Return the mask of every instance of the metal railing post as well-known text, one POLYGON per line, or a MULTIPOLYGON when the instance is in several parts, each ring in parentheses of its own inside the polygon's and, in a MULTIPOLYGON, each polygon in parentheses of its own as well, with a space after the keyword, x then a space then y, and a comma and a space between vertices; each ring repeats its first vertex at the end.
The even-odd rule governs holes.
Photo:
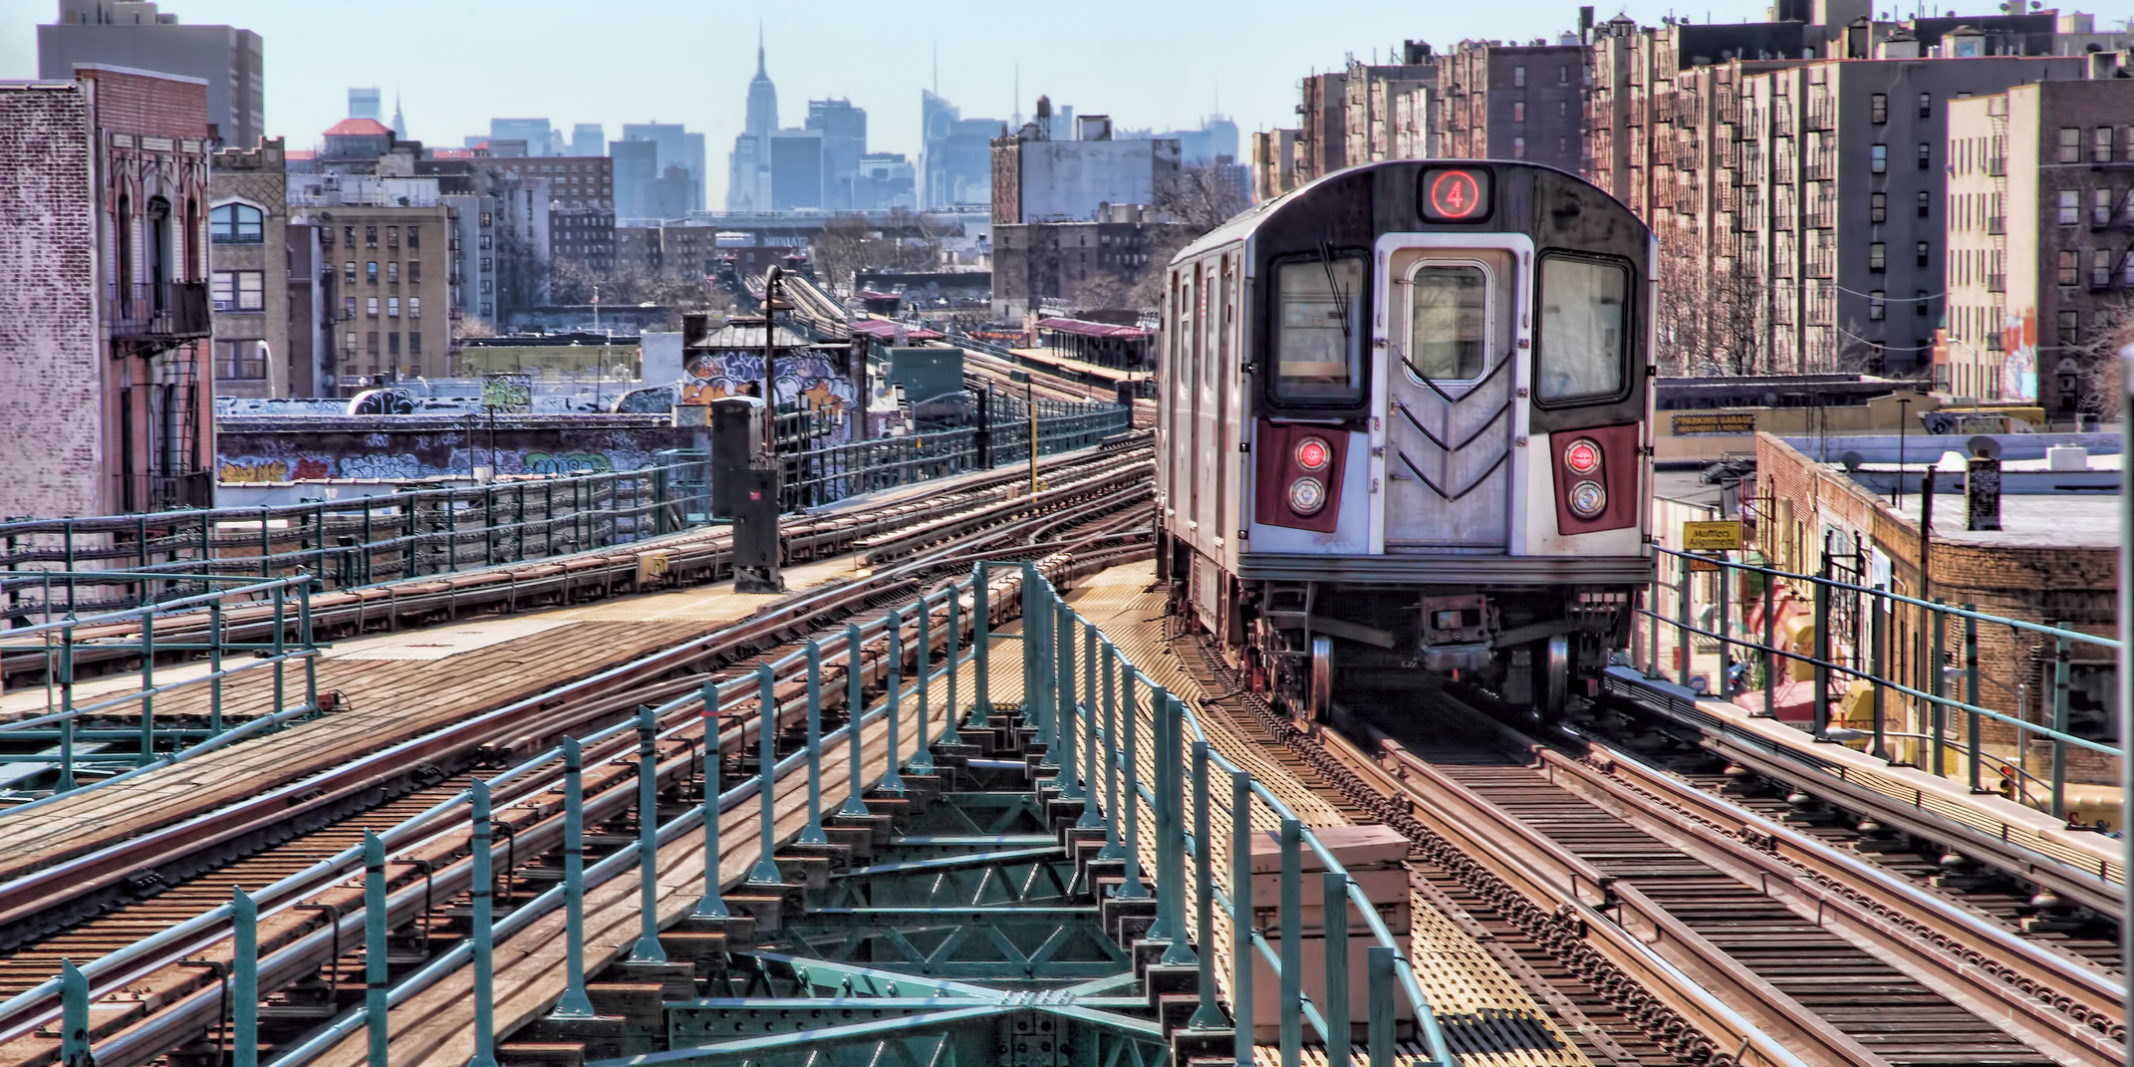
MULTIPOLYGON (((595 1015, 587 993, 584 961, 584 845, 582 768, 582 746, 576 738, 567 736, 562 740, 565 780, 565 825, 563 842, 566 925, 566 988, 550 1015, 560 1018, 583 1018, 595 1015)), ((716 872, 715 858, 707 867, 716 872)))
POLYGON ((1721 699, 1730 700, 1732 695, 1731 674, 1732 657, 1731 582, 1733 575, 1731 553, 1722 552, 1714 578, 1716 586, 1714 630, 1718 635, 1717 677, 1713 680, 1716 693, 1721 699))
POLYGON ((915 704, 917 734, 913 754, 907 765, 907 770, 920 775, 934 775, 937 769, 928 738, 929 731, 931 675, 930 630, 931 604, 923 595, 916 605, 915 650, 914 656, 915 704))
POLYGON ((387 894, 384 845, 374 832, 365 830, 363 847, 365 869, 364 892, 365 907, 366 985, 365 993, 368 1060, 371 1067, 389 1067, 389 971, 387 957, 387 894))
POLYGON ((1644 673, 1649 678, 1661 678, 1660 629, 1663 612, 1660 591, 1662 587, 1656 568, 1655 578, 1648 584, 1646 591, 1648 606, 1648 624, 1647 661, 1644 673))
POLYGON ((658 721, 652 705, 639 705, 637 726, 639 763, 637 788, 638 854, 640 890, 640 933, 627 958, 630 963, 665 963, 666 956, 658 938, 659 929, 657 907, 658 874, 657 851, 657 745, 658 721))
MULTIPOLYGON (((2055 637, 2053 716, 2054 737, 2051 742, 2051 795, 2052 813, 2055 818, 2065 820, 2067 812, 2066 800, 2067 748, 2065 740, 2070 728, 2070 700, 2071 650, 2067 637, 2055 637)), ((2064 629, 2068 624, 2060 622, 2054 624, 2064 629)), ((2133 752, 2121 758, 2134 758, 2133 752)), ((2121 739, 2124 745, 2130 739, 2121 739)))
POLYGON ((1829 635, 1830 613, 1830 596, 1828 584, 1829 561, 1826 554, 1822 564, 1823 577, 1813 583, 1813 592, 1815 621, 1814 636, 1814 663, 1812 667, 1812 683, 1814 687, 1812 719, 1812 736, 1819 740, 1826 738, 1830 723, 1829 670, 1831 643, 1829 635))
POLYGON ((821 649, 818 641, 810 639, 806 645, 807 685, 806 731, 805 750, 807 762, 807 821, 797 839, 799 844, 816 846, 829 844, 821 820, 821 649))
POLYGON ((222 603, 219 597, 209 607, 209 661, 211 682, 210 687, 210 736, 219 735, 223 729, 223 649, 225 626, 222 603))
POLYGON ((1302 1041, 1302 1021, 1301 869, 1299 852, 1301 825, 1297 819, 1283 818, 1280 829, 1280 883, 1279 920, 1280 926, 1279 1023, 1280 1061, 1283 1067, 1299 1067, 1302 1041))
POLYGON ((1076 758, 1078 714, 1074 654, 1075 616, 1062 597, 1054 602, 1052 639, 1056 687, 1052 693, 1057 722, 1057 736, 1064 751, 1059 763, 1057 782, 1062 800, 1087 799, 1078 779, 1076 758))
POLYGON ((1366 948, 1367 1030, 1369 1067, 1392 1067, 1394 1038, 1394 989, 1395 951, 1392 947, 1375 945, 1366 948))
MULTIPOLYGON (((861 718, 864 711, 863 695, 862 656, 863 640, 860 626, 854 622, 847 625, 847 702, 846 711, 849 751, 848 796, 839 809, 839 814, 862 817, 869 813, 865 803, 861 737, 861 718)), ((715 692, 707 681, 707 693, 715 692)))
POLYGON ((76 725, 73 712, 74 692, 74 627, 70 625, 64 628, 59 658, 59 668, 61 680, 61 702, 63 717, 60 723, 60 764, 56 792, 65 793, 74 790, 77 784, 74 773, 74 736, 76 725))
MULTIPOLYGON (((758 726, 759 736, 758 793, 761 803, 759 816, 760 830, 759 858, 754 865, 748 881, 753 885, 782 885, 782 875, 774 859, 776 844, 775 811, 775 740, 777 709, 774 672, 767 662, 758 667, 759 691, 758 726)), ((895 764, 892 750, 891 765, 895 764)))
POLYGON ((1232 770, 1231 818, 1232 826, 1231 864, 1232 976, 1231 980, 1233 1025, 1235 1029, 1234 1056, 1239 1064, 1250 1064, 1253 1056, 1255 1026, 1253 999, 1254 956, 1252 935, 1256 919, 1253 911, 1251 857, 1252 847, 1250 775, 1242 770, 1232 770))
POLYGON ((1148 899, 1149 893, 1140 876, 1139 831, 1139 805, 1136 795, 1138 779, 1136 671, 1130 663, 1114 650, 1119 659, 1122 687, 1122 698, 1119 709, 1123 719, 1121 754, 1123 759, 1121 801, 1125 829, 1123 881, 1114 894, 1119 899, 1148 899))
MULTIPOLYGON (((145 765, 154 761, 154 664, 155 660, 154 637, 154 614, 150 612, 141 616, 141 683, 140 764, 145 765)), ((274 711, 279 712, 281 708, 278 692, 274 711)), ((277 603, 277 625, 279 620, 277 603)))
POLYGON ((489 785, 477 777, 471 781, 473 882, 470 890, 472 909, 472 954, 475 967, 474 986, 475 1007, 474 1018, 476 1050, 467 1067, 496 1067, 494 1028, 493 903, 491 804, 489 785))
POLYGON ((1099 636, 1102 678, 1102 704, 1104 711, 1103 737, 1107 753, 1104 763, 1106 803, 1101 821, 1105 834, 1105 842, 1097 858, 1108 860, 1120 859, 1124 855, 1118 826, 1121 816, 1119 779, 1120 741, 1118 732, 1119 718, 1116 683, 1116 663, 1117 653, 1109 639, 1099 636))
POLYGON ((952 581, 949 586, 946 606, 945 661, 945 703, 944 726, 938 738, 939 743, 946 745, 962 745, 958 722, 960 711, 959 699, 961 604, 962 592, 952 581))
MULTIPOLYGON (((1946 708, 1942 702, 1946 691, 1944 668, 1946 636, 1946 613, 1938 609, 1933 615, 1931 636, 1932 650, 1929 662, 1929 690, 1932 698, 1929 702, 1929 732, 1932 749, 1929 766, 1932 773, 1939 778, 1945 775, 1944 737, 1946 725, 1946 708)), ((1935 604, 1943 606, 1943 601, 1938 597, 1935 604)))
MULTIPOLYGON (((1969 707, 1966 712, 1966 741, 1969 788, 1972 793, 1985 793, 1981 776, 1981 762, 1980 713, 1975 709, 1979 707, 1979 687, 1980 679, 1978 653, 1977 619, 1967 614, 1965 621, 1964 644, 1965 677, 1964 700, 1969 707)), ((1975 611, 1975 605, 1965 604, 1964 609, 1967 613, 1975 611)))
POLYGON ((902 703, 901 680, 901 610, 892 609, 888 617, 885 668, 886 690, 885 694, 887 751, 883 775, 875 787, 884 794, 893 797, 905 796, 907 789, 899 774, 899 721, 902 703))
POLYGON ((1672 557, 1679 573, 1677 591, 1678 684, 1685 688, 1690 686, 1693 660, 1690 632, 1693 621, 1692 588, 1692 573, 1685 557, 1672 557))
POLYGON ((705 849, 704 892, 692 915, 701 918, 724 918, 731 915, 722 898, 719 862, 723 854, 720 845, 720 781, 722 756, 719 725, 719 697, 717 684, 708 678, 703 684, 702 719, 704 738, 703 795, 701 799, 705 849))
POLYGON ((1761 577, 1762 621, 1763 640, 1760 653, 1763 687, 1763 703, 1762 718, 1776 718, 1774 708, 1776 681, 1774 598, 1775 577, 1764 573, 1761 577))
MULTIPOLYGON (((234 934, 231 1001, 232 1021, 232 1055, 234 1067, 257 1067, 259 1061, 258 1016, 258 951, 256 902, 241 887, 232 886, 232 914, 234 934)), ((372 983, 382 983, 384 966, 382 904, 377 913, 369 913, 370 897, 366 892, 367 928, 374 923, 369 914, 376 914, 381 933, 367 945, 367 953, 374 953, 377 961, 367 978, 372 983)), ((369 860, 369 842, 377 839, 366 833, 366 865, 369 860)), ((379 858, 381 888, 378 895, 382 897, 382 854, 379 858)))
POLYGON ((1174 735, 1169 728, 1171 710, 1169 693, 1163 686, 1150 685, 1150 697, 1155 765, 1153 773, 1153 810, 1156 838, 1156 869, 1154 873, 1156 913, 1144 936, 1149 940, 1169 942, 1183 940, 1185 933, 1173 908, 1172 890, 1177 886, 1172 851, 1178 832, 1170 769, 1176 764, 1169 742, 1174 735))
POLYGON ((1868 599, 1872 687, 1871 696, 1872 740, 1870 755, 1886 761, 1891 758, 1887 745, 1885 698, 1885 682, 1887 678, 1888 638, 1885 605, 1877 595, 1868 599))
POLYGON ((88 1025, 89 1007, 89 993, 87 979, 70 960, 63 960, 61 970, 62 1012, 61 1043, 61 1067, 88 1067, 94 1062, 88 1025))
POLYGON ((972 651, 975 667, 976 696, 970 724, 977 729, 989 729, 991 725, 991 711, 989 666, 990 660, 990 566, 988 560, 974 563, 973 596, 973 626, 972 651))
POLYGON ((1210 826, 1209 747, 1207 741, 1195 740, 1192 745, 1192 772, 1194 803, 1195 879, 1196 892, 1199 1003, 1188 1024, 1192 1029, 1219 1029, 1227 1022, 1216 1003, 1215 938, 1213 911, 1215 884, 1213 874, 1212 841, 1210 826))
POLYGON ((1165 965, 1190 966, 1198 962, 1191 941, 1192 931, 1186 915, 1184 894, 1187 877, 1184 854, 1185 832, 1186 749, 1182 742, 1183 701, 1167 693, 1165 699, 1167 711, 1162 721, 1165 754, 1162 763, 1167 772, 1164 809, 1168 815, 1168 829, 1161 839, 1170 846, 1170 859, 1158 876, 1158 891, 1168 896, 1171 922, 1169 943, 1161 959, 1165 965))
POLYGON ((1351 1034, 1348 1001, 1349 981, 1347 920, 1349 905, 1347 898, 1347 878, 1346 874, 1329 871, 1322 875, 1322 904, 1324 941, 1325 997, 1321 1008, 1327 1027, 1326 1046, 1333 1067, 1349 1067, 1351 1034))
POLYGON ((1111 808, 1100 809, 1102 797, 1099 766, 1100 752, 1097 736, 1098 712, 1098 658, 1099 654, 1098 629, 1093 625, 1085 625, 1083 629, 1083 654, 1081 672, 1084 680, 1077 718, 1082 725, 1083 750, 1084 754, 1082 780, 1086 802, 1075 826, 1080 829, 1100 829, 1106 825, 1111 808))

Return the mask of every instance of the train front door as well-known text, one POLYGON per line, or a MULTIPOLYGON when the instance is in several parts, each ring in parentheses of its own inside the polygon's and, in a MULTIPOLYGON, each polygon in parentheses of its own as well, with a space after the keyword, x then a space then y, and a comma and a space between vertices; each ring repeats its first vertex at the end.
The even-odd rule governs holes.
POLYGON ((1514 355, 1522 293, 1515 254, 1508 249, 1394 246, 1382 256, 1380 329, 1384 331, 1382 420, 1386 429, 1384 543, 1389 553, 1441 551, 1489 554, 1506 552, 1511 525, 1520 368, 1514 355))

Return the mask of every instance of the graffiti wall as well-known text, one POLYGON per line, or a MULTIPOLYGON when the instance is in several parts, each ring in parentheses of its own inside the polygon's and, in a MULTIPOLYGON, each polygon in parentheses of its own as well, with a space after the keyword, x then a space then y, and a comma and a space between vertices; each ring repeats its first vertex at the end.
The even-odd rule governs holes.
POLYGON ((672 428, 665 418, 641 416, 530 417, 467 425, 463 421, 382 417, 344 417, 331 419, 227 418, 218 422, 218 481, 235 485, 284 482, 302 479, 363 479, 393 481, 470 475, 477 466, 491 467, 496 474, 581 474, 631 470, 655 464, 659 450, 692 446, 690 431, 672 428))
MULTIPOLYGON (((837 358, 810 352, 782 354, 777 360, 776 400, 781 404, 805 403, 809 409, 841 427, 825 443, 843 443, 849 435, 847 415, 857 404, 857 391, 837 358)), ((689 352, 679 398, 682 404, 708 404, 721 397, 751 395, 750 386, 760 389, 764 374, 764 357, 758 352, 689 352)))

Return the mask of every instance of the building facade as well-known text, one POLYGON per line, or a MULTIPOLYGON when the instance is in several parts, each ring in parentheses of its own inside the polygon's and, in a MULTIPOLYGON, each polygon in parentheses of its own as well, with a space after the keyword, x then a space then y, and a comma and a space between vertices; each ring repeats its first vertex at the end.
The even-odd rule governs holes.
POLYGON ((1158 220, 1156 215, 1132 206, 1116 206, 1097 219, 1076 222, 993 225, 992 274, 992 316, 997 320, 1017 320, 1042 310, 1047 304, 1069 307, 1118 307, 1131 300, 1130 281, 1154 270, 1159 276, 1164 262, 1194 234, 1189 226, 1158 220))
POLYGON ((56 22, 38 27, 38 67, 41 80, 68 80, 77 64, 87 64, 164 73, 201 79, 207 87, 208 118, 214 138, 238 147, 254 145, 263 134, 263 45, 258 33, 229 26, 179 24, 177 15, 160 12, 156 3, 139 0, 60 0, 56 22))
POLYGON ((1076 139, 1056 139, 1048 101, 1040 97, 1036 119, 1019 132, 996 139, 992 146, 992 219, 996 224, 1077 221, 1094 218, 1106 205, 1164 206, 1172 196, 1182 167, 1180 142, 1170 139, 1111 139, 1104 115, 1079 115, 1076 139))
POLYGON ((457 334, 461 247, 456 214, 437 190, 438 179, 291 175, 289 205, 294 216, 318 228, 320 254, 327 270, 335 271, 332 353, 334 395, 348 395, 365 388, 419 376, 448 377, 453 375, 452 346, 457 334))
POLYGON ((1429 101, 1436 91, 1440 70, 1428 44, 1409 42, 1409 62, 1397 65, 1349 64, 1344 85, 1344 158, 1350 165, 1390 159, 1425 158, 1436 154, 1430 142, 1435 132, 1429 101))
POLYGON ((1552 45, 1538 39, 1528 45, 1508 45, 1491 41, 1464 41, 1439 61, 1437 124, 1438 153, 1449 158, 1527 160, 1580 174, 1586 150, 1584 100, 1586 49, 1574 41, 1552 45))
POLYGON ((1006 123, 996 119, 963 119, 959 109, 930 90, 922 90, 922 150, 919 162, 919 196, 923 210, 935 211, 989 203, 991 188, 991 141, 1006 130, 1006 123))
POLYGON ((821 134, 823 148, 824 198, 821 206, 830 211, 866 210, 874 206, 858 197, 860 181, 860 161, 866 153, 867 117, 865 110, 853 106, 846 99, 810 100, 805 128, 821 134))
POLYGON ((260 398, 305 395, 316 374, 308 366, 299 374, 291 341, 290 289, 285 280, 295 272, 287 243, 287 177, 282 138, 264 140, 252 149, 222 149, 211 158, 209 225, 210 293, 213 323, 212 354, 216 395, 260 398), (298 392, 297 378, 306 379, 306 392, 298 392))
POLYGON ((1950 246, 1944 270, 1949 309, 1943 343, 1934 350, 1934 387, 1955 397, 2039 402, 2055 419, 2116 409, 2116 395, 2101 386, 2097 371, 2111 364, 2114 334, 2134 319, 2134 79, 2100 78, 2019 85, 2002 92, 1952 101, 1943 153, 1949 174, 1945 206, 1950 246))
POLYGON ((210 112, 205 81, 72 65, 68 81, 0 82, 0 198, 16 208, 9 225, 0 228, 0 421, 10 429, 0 440, 0 515, 89 516, 211 505, 213 457, 212 382, 206 342, 212 331, 207 299, 210 112))

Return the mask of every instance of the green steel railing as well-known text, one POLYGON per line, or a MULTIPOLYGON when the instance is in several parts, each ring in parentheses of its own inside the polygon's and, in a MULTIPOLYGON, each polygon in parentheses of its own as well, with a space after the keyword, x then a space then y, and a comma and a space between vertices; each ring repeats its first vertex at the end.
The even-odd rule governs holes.
POLYGON ((2071 682, 2075 648, 2086 646, 2111 653, 2111 671, 2116 679, 2120 641, 2076 630, 1979 612, 1974 606, 1924 600, 1829 576, 1800 574, 1705 554, 1659 548, 1662 558, 1672 561, 1645 591, 1630 657, 1648 677, 1665 677, 1660 646, 1663 626, 1675 636, 1670 668, 1681 687, 1732 698, 1760 688, 1761 716, 1774 718, 1779 674, 1797 662, 1812 669, 1809 733, 1822 740, 1864 740, 1871 755, 1889 761, 1905 761, 1946 776, 1949 751, 1960 745, 1969 786, 1975 793, 1987 791, 1983 766, 1995 763, 2014 797, 2066 818, 2069 750, 2080 749, 2113 759, 2124 758, 2125 742, 2076 733, 2072 720, 2071 682), (2051 656, 2038 666, 2047 680, 2035 703, 2041 722, 2029 720, 2031 686, 2024 680, 1999 681, 1983 670, 1979 650, 1982 627, 2033 636, 2051 656), (1805 592, 1813 609, 1812 650, 1781 648, 1774 631, 1778 585, 1805 592), (1832 698, 1860 680, 1871 684, 1868 728, 1857 733, 1832 730, 1832 698), (1736 631, 1734 586, 1750 578, 1761 605, 1761 638, 1736 631), (1990 722, 2010 728, 2018 755, 2013 758, 1985 750, 1982 727, 1990 722), (1695 639, 1716 647, 1718 676, 1699 676, 1695 668, 1695 639), (2017 715, 1984 705, 1982 683, 2018 700, 2017 715), (2030 770, 2028 752, 2040 742, 2048 749, 2045 773, 2030 770), (1736 651, 1757 676, 1733 682, 1736 651), (1893 727, 1891 699, 1900 701, 1903 722, 1893 727), (1902 658, 1910 669, 1897 671, 1891 661, 1902 658))
MULTIPOLYGON (((836 815, 865 815, 869 796, 903 796, 901 772, 929 773, 935 744, 958 744, 964 731, 1008 727, 1044 746, 1039 785, 1082 803, 1081 828, 1103 827, 1103 858, 1124 861, 1120 899, 1153 899, 1164 964, 1198 969, 1198 1003, 1185 1029, 1208 1033, 1232 1028, 1240 1063, 1253 1055, 1252 985, 1256 958, 1282 988, 1278 1023, 1282 1063, 1297 1064, 1307 1027, 1320 1043, 1350 1048, 1346 908, 1325 908, 1325 988, 1304 989, 1302 851, 1310 849, 1326 868, 1319 889, 1356 905, 1369 930, 1365 986, 1369 1064, 1393 1063, 1399 1002, 1406 1003, 1432 1063, 1450 1064, 1450 1053, 1402 944, 1335 857, 1271 789, 1213 750, 1195 712, 1132 663, 1029 564, 981 564, 906 610, 847 626, 843 641, 816 642, 743 675, 561 743, 283 882, 260 889, 76 970, 71 964, 41 985, 0 1005, 0 1023, 46 1012, 75 1020, 102 989, 153 953, 223 930, 235 939, 229 1017, 236 1035, 257 1035, 261 973, 292 973, 287 956, 360 933, 370 958, 365 1002, 274 1058, 275 1067, 304 1065, 343 1040, 363 1033, 370 1064, 387 1064, 391 1010, 471 962, 476 1065, 496 1062, 494 947, 559 908, 565 912, 565 984, 550 1018, 590 1017, 586 980, 606 959, 589 959, 584 915, 587 890, 634 872, 639 884, 640 932, 621 960, 659 961, 658 850, 701 834, 705 869, 703 893, 688 915, 709 919, 726 917, 719 816, 751 802, 760 805, 758 859, 740 883, 767 887, 784 882, 774 855, 784 840, 824 843, 823 756, 847 745, 852 768, 861 766, 863 730, 885 738, 888 758, 879 777, 852 774, 836 815), (654 811, 658 741, 680 737, 707 752, 701 801, 667 821, 640 819, 637 844, 589 865, 584 862, 583 747, 635 735, 639 812, 654 811), (492 790, 561 760, 564 812, 562 883, 498 918, 491 903, 492 790), (722 710, 741 700, 776 709, 779 672, 805 666, 805 741, 781 757, 777 729, 756 728, 757 772, 726 788, 719 778, 722 710), (395 983, 383 968, 391 914, 472 888, 472 935, 395 983), (361 871, 365 907, 337 917, 335 926, 262 956, 255 928, 263 902, 296 898, 297 885, 344 880, 361 871), (394 856, 461 818, 472 824, 471 871, 434 869, 423 882, 389 893, 386 871, 394 856), (867 709, 828 734, 821 731, 823 665, 856 662, 871 648, 883 655, 886 693, 870 708, 862 702, 863 671, 847 669, 848 707, 867 709), (1251 857, 1254 819, 1277 826, 1280 860, 1278 900, 1254 900, 1251 857), (1019 571, 1023 632, 1000 634, 991 627, 996 565, 1019 571), (1024 651, 1020 707, 993 702, 993 651, 1008 640, 1024 651), (805 825, 780 833, 774 813, 779 781, 806 774, 805 825), (1229 918, 1234 946, 1227 1013, 1216 980, 1216 908, 1229 918), (1213 861, 1215 820, 1231 823, 1229 889, 1220 885, 1213 861), (928 694, 945 684, 949 714, 939 735, 929 736, 928 694), (911 685, 903 680, 906 620, 916 623, 911 685), (1144 778, 1137 741, 1152 738, 1156 764, 1144 778), (930 628, 938 614, 945 632, 938 661, 930 628), (965 706, 957 691, 966 668, 975 691, 965 706), (1152 879, 1140 867, 1145 846, 1156 854, 1152 879)), ((928 1014, 927 997, 956 983, 902 975, 920 997, 873 1002, 913 1023, 957 1025, 999 1010, 1046 1010, 1044 998, 928 1014)), ((642 1062, 807 1048, 822 1031, 745 1035, 729 1050, 713 1045, 650 1054, 642 1062)), ((86 1027, 63 1026, 61 1062, 87 1062, 92 1052, 86 1027)), ((832 974, 865 971, 832 960, 793 960, 832 974)), ((238 1065, 257 1064, 253 1043, 238 1041, 238 1065)), ((1087 1013, 1065 997, 1057 1010, 1087 1013)))

